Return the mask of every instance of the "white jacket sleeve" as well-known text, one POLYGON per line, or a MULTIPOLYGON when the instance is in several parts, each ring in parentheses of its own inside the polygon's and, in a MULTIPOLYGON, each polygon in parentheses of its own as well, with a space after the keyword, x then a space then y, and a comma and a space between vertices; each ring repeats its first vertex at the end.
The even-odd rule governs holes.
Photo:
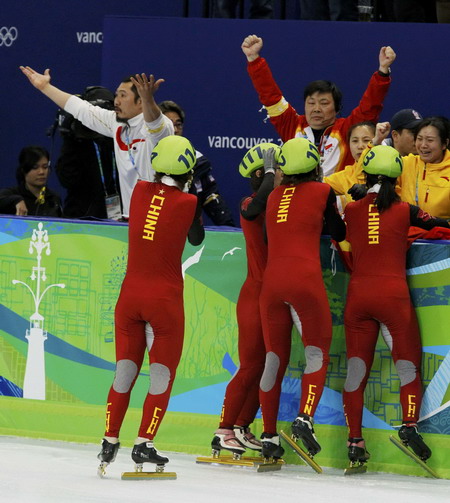
POLYGON ((84 100, 83 100, 76 96, 71 96, 66 103, 64 110, 71 114, 85 126, 105 136, 114 137, 116 126, 116 113, 113 111, 104 109, 98 106, 95 106, 84 100))
POLYGON ((142 131, 147 141, 150 145, 151 151, 158 141, 163 138, 174 134, 174 129, 172 121, 162 113, 155 121, 151 122, 144 122, 143 130, 142 131))

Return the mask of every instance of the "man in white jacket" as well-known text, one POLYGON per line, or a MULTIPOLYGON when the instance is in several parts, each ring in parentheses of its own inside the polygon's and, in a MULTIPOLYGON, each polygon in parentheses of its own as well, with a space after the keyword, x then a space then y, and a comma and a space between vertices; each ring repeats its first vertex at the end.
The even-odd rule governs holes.
POLYGON ((50 72, 47 68, 42 75, 29 67, 20 66, 21 71, 28 77, 31 84, 54 102, 81 122, 87 127, 105 136, 113 137, 115 154, 119 177, 122 200, 122 212, 124 217, 128 218, 131 194, 138 179, 153 180, 154 173, 150 160, 152 151, 157 142, 164 137, 174 134, 173 124, 160 110, 154 99, 154 95, 164 80, 160 79, 156 80, 153 75, 138 74, 121 82, 115 93, 114 111, 106 110, 59 89, 51 84, 50 72))

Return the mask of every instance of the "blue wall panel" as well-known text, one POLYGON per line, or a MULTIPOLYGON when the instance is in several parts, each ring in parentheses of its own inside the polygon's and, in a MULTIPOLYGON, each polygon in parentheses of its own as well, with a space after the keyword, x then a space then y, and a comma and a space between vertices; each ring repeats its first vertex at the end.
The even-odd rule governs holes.
MULTIPOLYGON (((54 84, 70 92, 79 93, 88 85, 102 84, 114 89, 123 76, 129 73, 145 71, 167 79, 158 94, 158 99, 174 99, 186 109, 187 119, 185 133, 203 153, 211 159, 221 190, 237 218, 238 200, 248 189, 246 182, 237 175, 236 168, 245 150, 245 142, 253 139, 277 139, 276 134, 270 123, 263 123, 264 113, 258 113, 260 105, 246 72, 246 60, 239 47, 245 35, 253 33, 263 36, 265 44, 263 51, 285 96, 299 111, 303 111, 302 90, 312 79, 323 78, 336 81, 344 93, 344 114, 348 113, 359 99, 371 74, 378 67, 378 53, 381 45, 392 45, 398 56, 393 68, 393 82, 381 119, 388 120, 397 109, 413 106, 424 114, 441 114, 450 116, 450 104, 446 98, 448 87, 446 47, 450 38, 450 25, 283 21, 182 18, 184 1, 152 2, 97 0, 93 2, 60 0, 32 1, 2 0, 0 27, 17 29, 18 36, 9 46, 5 42, 5 30, 0 38, 2 109, 0 125, 0 166, 2 187, 13 185, 17 155, 22 146, 35 142, 50 148, 51 143, 45 132, 54 120, 56 107, 32 88, 18 69, 19 65, 29 65, 41 71, 50 67, 54 84), (234 148, 220 148, 217 138, 240 138, 234 148)), ((189 16, 202 15, 202 1, 191 2, 189 16)), ((51 185, 65 195, 52 173, 51 185)), ((60 146, 56 140, 55 157, 60 146)))
POLYGON ((237 217, 238 200, 248 191, 247 181, 238 176, 237 166, 246 150, 237 146, 254 138, 277 140, 277 136, 271 124, 262 122, 266 112, 258 113, 260 104, 246 71, 246 59, 240 48, 244 36, 255 33, 264 38, 262 55, 269 61, 273 73, 286 99, 292 103, 299 113, 303 113, 303 89, 311 80, 324 79, 335 81, 344 92, 343 115, 347 115, 359 100, 372 73, 377 70, 380 46, 391 45, 398 55, 392 69, 393 82, 380 119, 387 120, 399 109, 413 107, 424 115, 439 114, 450 116, 450 103, 446 98, 449 78, 444 76, 448 60, 445 48, 450 36, 450 25, 298 21, 248 20, 106 17, 102 79, 105 85, 115 87, 125 73, 146 71, 166 79, 158 94, 158 99, 172 99, 184 107, 187 116, 184 134, 190 138, 198 149, 211 159, 222 192, 237 217), (218 148, 213 140, 219 137, 240 138, 235 148, 218 148))

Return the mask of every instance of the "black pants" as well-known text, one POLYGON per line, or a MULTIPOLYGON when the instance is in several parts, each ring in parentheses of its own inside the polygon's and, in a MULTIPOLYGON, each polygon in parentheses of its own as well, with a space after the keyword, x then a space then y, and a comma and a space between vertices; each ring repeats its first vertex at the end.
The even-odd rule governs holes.
POLYGON ((379 12, 383 14, 380 20, 384 21, 405 22, 425 22, 432 23, 437 21, 436 12, 436 2, 429 0, 376 0, 376 6, 379 12))
POLYGON ((300 16, 302 20, 321 20, 344 21, 358 21, 359 19, 357 4, 358 4, 358 0, 300 0, 300 16))
MULTIPOLYGON (((251 0, 249 19, 273 19, 273 0, 251 0)), ((236 18, 236 8, 240 0, 213 0, 213 13, 212 17, 219 18, 236 18)))

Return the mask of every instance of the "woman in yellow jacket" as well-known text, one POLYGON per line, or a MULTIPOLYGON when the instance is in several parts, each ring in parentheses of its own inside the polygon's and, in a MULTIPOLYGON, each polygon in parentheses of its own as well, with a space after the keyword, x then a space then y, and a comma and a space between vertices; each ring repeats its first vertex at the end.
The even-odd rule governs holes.
POLYGON ((402 200, 418 206, 424 211, 434 216, 449 219, 450 215, 450 151, 448 150, 450 133, 450 125, 447 119, 440 117, 431 117, 424 120, 419 127, 415 140, 418 155, 410 155, 403 157, 404 169, 400 179, 401 191, 400 195, 402 200))
POLYGON ((371 122, 361 122, 354 125, 349 129, 348 138, 351 153, 355 161, 352 165, 348 165, 342 170, 324 178, 323 181, 331 186, 337 196, 337 202, 339 210, 342 214, 347 203, 353 201, 351 194, 347 191, 356 184, 365 184, 365 176, 362 170, 362 166, 358 161, 363 151, 365 151, 368 144, 372 139, 375 134, 375 125, 371 122))
MULTIPOLYGON (((450 134, 450 122, 445 117, 430 117, 423 120, 418 127, 415 134, 415 143, 418 155, 411 154, 402 157, 403 163, 403 171, 399 181, 399 185, 396 189, 400 196, 401 200, 420 207, 424 211, 435 217, 450 219, 450 151, 448 150, 450 134)), ((382 143, 389 133, 390 125, 386 122, 377 124, 375 136, 367 149, 382 143)), ((361 164, 366 152, 365 150, 357 164, 361 164)))

